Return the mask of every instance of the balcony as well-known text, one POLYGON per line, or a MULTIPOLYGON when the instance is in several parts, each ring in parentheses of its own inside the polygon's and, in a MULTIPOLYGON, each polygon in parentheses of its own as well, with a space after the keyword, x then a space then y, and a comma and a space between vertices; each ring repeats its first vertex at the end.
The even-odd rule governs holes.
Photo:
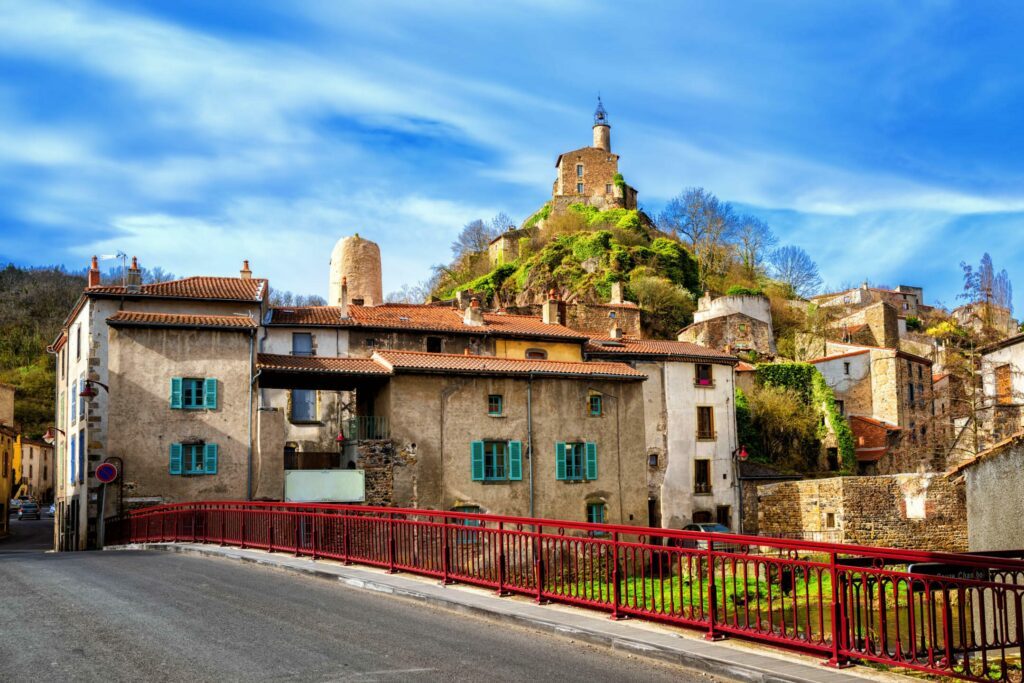
POLYGON ((371 416, 358 416, 344 420, 343 431, 346 439, 353 441, 382 440, 390 438, 390 431, 387 417, 371 416))

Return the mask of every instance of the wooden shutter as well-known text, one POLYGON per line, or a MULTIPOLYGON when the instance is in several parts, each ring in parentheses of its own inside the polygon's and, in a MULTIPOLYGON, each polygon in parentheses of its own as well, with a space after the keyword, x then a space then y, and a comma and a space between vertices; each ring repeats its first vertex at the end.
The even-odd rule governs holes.
POLYGON ((203 470, 205 474, 217 474, 218 460, 218 445, 214 443, 207 443, 204 445, 203 460, 203 470))
POLYGON ((471 475, 473 481, 484 481, 484 441, 475 441, 471 443, 471 475))
POLYGON ((171 378, 170 391, 170 407, 173 409, 179 409, 183 407, 183 391, 182 389, 183 381, 181 377, 171 378))
POLYGON ((169 473, 172 475, 181 475, 183 468, 183 448, 181 443, 172 443, 170 446, 170 450, 169 473))
MULTIPOLYGON (((70 473, 69 482, 74 484, 76 476, 76 440, 73 436, 70 440, 70 473)), ((6 465, 4 474, 6 475, 6 465)), ((6 454, 5 456, 5 463, 6 461, 6 454)))
POLYGON ((213 378, 206 378, 204 381, 204 395, 205 407, 208 409, 217 409, 217 379, 213 378))
POLYGON ((522 442, 518 441, 511 441, 509 444, 509 480, 522 480, 522 442))
POLYGON ((566 480, 566 445, 563 441, 556 443, 556 480, 566 480))
POLYGON ((585 444, 586 464, 586 479, 592 481, 598 479, 597 450, 596 442, 588 442, 585 444))
POLYGON ((995 370, 996 392, 997 403, 1002 405, 1012 403, 1012 373, 1010 364, 997 366, 995 370))

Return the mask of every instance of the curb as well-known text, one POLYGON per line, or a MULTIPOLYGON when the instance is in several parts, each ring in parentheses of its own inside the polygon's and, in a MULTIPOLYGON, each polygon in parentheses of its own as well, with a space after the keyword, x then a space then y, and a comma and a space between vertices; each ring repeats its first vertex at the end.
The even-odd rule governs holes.
MULTIPOLYGON (((560 623, 556 620, 474 605, 455 599, 441 597, 422 591, 352 574, 365 572, 367 568, 330 564, 331 570, 316 567, 321 562, 301 557, 311 567, 277 561, 274 555, 248 549, 146 543, 108 547, 104 550, 156 550, 181 554, 234 560, 341 583, 349 587, 401 597, 459 613, 543 631, 555 635, 574 638, 590 644, 683 667, 689 670, 731 680, 755 683, 804 683, 811 681, 834 683, 874 680, 906 681, 905 677, 885 674, 868 676, 854 675, 812 664, 771 656, 778 669, 736 660, 753 655, 763 658, 769 656, 737 649, 722 649, 721 653, 692 652, 640 639, 607 633, 596 629, 560 623), (241 554, 259 552, 259 556, 241 554)), ((415 575, 403 576, 406 580, 423 578, 415 575)), ((694 639, 681 639, 681 643, 695 643, 694 639)))

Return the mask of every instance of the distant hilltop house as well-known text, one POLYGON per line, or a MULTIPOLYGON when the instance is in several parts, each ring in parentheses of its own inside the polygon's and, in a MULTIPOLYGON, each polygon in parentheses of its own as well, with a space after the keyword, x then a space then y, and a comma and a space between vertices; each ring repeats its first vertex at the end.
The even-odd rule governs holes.
POLYGON ((729 353, 746 352, 764 358, 772 358, 777 354, 769 299, 763 295, 749 294, 712 298, 709 292, 699 299, 693 323, 679 331, 677 340, 690 342, 729 353))
POLYGON ((513 260, 519 256, 519 239, 529 236, 532 225, 541 224, 548 215, 567 212, 572 204, 582 204, 602 210, 617 208, 632 210, 637 208, 637 190, 624 182, 618 168, 619 156, 611 151, 610 127, 607 113, 599 97, 594 116, 592 145, 560 154, 555 163, 557 175, 552 187, 552 197, 550 203, 541 211, 542 215, 532 224, 507 231, 493 240, 489 246, 489 258, 492 266, 513 260))
POLYGON ((1009 337, 1015 335, 1019 329, 1019 324, 1012 316, 1012 312, 1008 308, 994 304, 982 302, 973 302, 958 307, 951 312, 952 317, 963 327, 978 333, 986 331, 992 332, 1001 337, 1009 337))

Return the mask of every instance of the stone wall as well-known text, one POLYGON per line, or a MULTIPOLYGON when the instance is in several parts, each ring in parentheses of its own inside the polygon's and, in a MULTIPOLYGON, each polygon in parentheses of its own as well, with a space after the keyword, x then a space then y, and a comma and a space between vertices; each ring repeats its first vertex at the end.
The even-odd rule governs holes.
POLYGON ((715 349, 732 353, 748 351, 770 358, 775 356, 776 348, 771 325, 741 313, 737 313, 721 317, 714 318, 698 323, 694 323, 680 331, 677 340, 692 342, 715 349))
POLYGON ((814 537, 818 534, 834 532, 838 541, 852 544, 952 552, 967 550, 967 513, 963 488, 935 473, 923 473, 865 477, 844 477, 773 484, 758 487, 758 523, 761 534, 791 537, 814 537))
MULTIPOLYGON (((396 479, 395 474, 396 468, 403 468, 415 462, 415 456, 407 451, 396 449, 394 442, 390 440, 361 441, 357 447, 356 468, 365 471, 365 501, 366 505, 392 506, 396 504, 396 479)), ((403 506, 416 507, 418 502, 414 496, 401 496, 403 506)))
MULTIPOLYGON (((559 165, 554 196, 571 196, 573 201, 597 205, 609 208, 616 205, 613 176, 618 172, 618 156, 610 152, 597 148, 587 147, 564 153, 561 157, 559 165), (584 185, 583 194, 577 193, 577 185, 581 181, 584 185), (582 177, 577 177, 577 167, 580 163, 583 167, 582 177)), ((553 205, 553 210, 558 210, 557 206, 553 205)))
MULTIPOLYGON (((608 337, 614 323, 626 337, 643 338, 640 310, 635 304, 597 304, 576 302, 565 304, 565 325, 571 329, 598 337, 608 337), (614 312, 615 318, 609 317, 614 312)), ((540 317, 542 307, 539 303, 506 308, 511 313, 540 317)))
POLYGON ((328 304, 334 306, 344 305, 361 298, 368 306, 384 304, 382 289, 381 257, 378 245, 356 234, 339 240, 332 251, 329 270, 329 289, 328 304), (342 302, 342 280, 347 278, 347 302, 342 302))

